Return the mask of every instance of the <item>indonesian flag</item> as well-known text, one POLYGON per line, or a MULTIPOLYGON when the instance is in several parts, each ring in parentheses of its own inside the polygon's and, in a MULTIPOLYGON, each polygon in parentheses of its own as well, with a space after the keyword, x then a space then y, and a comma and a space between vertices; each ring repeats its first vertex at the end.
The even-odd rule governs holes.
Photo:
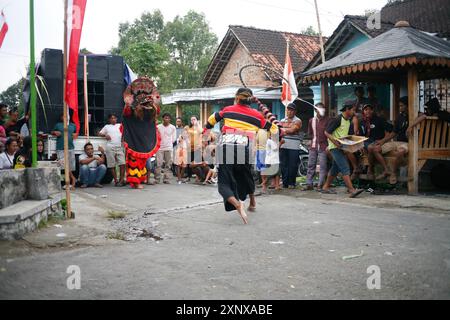
POLYGON ((281 99, 282 103, 286 106, 294 101, 298 96, 298 92, 293 71, 289 54, 289 43, 287 43, 287 47, 285 65, 283 74, 282 87, 282 92, 281 99), (285 78, 286 79, 290 82, 286 82, 285 78))
POLYGON ((3 11, 1 11, 0 18, 0 49, 2 45, 2 44, 8 30, 8 25, 6 22, 6 20, 3 11))
POLYGON ((67 62, 66 85, 65 100, 69 108, 73 110, 73 121, 76 126, 77 132, 78 133, 80 129, 80 125, 78 113, 78 102, 77 69, 79 53, 79 49, 86 4, 87 0, 65 0, 68 1, 67 24, 67 48, 65 48, 67 53, 67 62))

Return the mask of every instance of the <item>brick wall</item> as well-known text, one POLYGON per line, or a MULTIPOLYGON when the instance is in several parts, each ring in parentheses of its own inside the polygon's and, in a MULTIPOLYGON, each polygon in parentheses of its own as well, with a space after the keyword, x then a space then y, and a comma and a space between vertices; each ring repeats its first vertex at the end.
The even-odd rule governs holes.
MULTIPOLYGON (((232 85, 236 85, 241 86, 242 84, 239 78, 239 72, 242 67, 249 64, 254 64, 255 62, 251 56, 240 43, 236 48, 230 60, 226 66, 216 84, 217 87, 222 86, 232 85)), ((247 86, 271 86, 272 82, 267 80, 265 74, 260 68, 252 67, 253 68, 248 68, 243 71, 243 78, 247 86)))

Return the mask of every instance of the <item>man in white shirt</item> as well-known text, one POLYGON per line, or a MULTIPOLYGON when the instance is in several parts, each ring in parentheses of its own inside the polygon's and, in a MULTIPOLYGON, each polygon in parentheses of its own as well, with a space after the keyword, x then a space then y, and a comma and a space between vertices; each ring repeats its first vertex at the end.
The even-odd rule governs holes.
POLYGON ((126 186, 125 177, 125 158, 124 151, 122 143, 122 139, 121 124, 117 123, 117 118, 114 114, 110 114, 108 117, 109 124, 105 125, 99 133, 99 135, 105 137, 107 141, 106 149, 106 153, 107 167, 111 170, 114 180, 115 186, 126 186), (118 181, 116 171, 116 166, 119 166, 120 170, 120 181, 118 181))
POLYGON ((79 156, 80 168, 80 172, 79 177, 82 184, 80 188, 86 188, 89 186, 94 186, 99 188, 103 188, 101 182, 105 174, 107 169, 104 163, 105 161, 104 149, 100 145, 99 150, 101 152, 101 156, 95 155, 93 145, 89 142, 84 145, 84 153, 79 156))
POLYGON ((160 148, 156 154, 156 158, 157 164, 155 172, 155 177, 156 183, 160 183, 159 182, 162 170, 164 175, 163 182, 167 184, 169 183, 169 174, 171 170, 173 159, 172 157, 173 153, 173 145, 176 140, 176 129, 174 125, 170 124, 171 118, 170 113, 166 113, 162 115, 163 123, 158 125, 158 129, 161 137, 160 148))

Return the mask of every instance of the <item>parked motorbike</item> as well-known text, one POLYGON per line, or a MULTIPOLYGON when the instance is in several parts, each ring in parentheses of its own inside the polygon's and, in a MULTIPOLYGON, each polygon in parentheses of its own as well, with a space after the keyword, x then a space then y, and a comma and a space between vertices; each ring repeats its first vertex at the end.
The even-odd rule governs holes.
POLYGON ((300 144, 299 166, 298 169, 297 176, 302 177, 307 175, 308 166, 309 156, 309 151, 305 144, 301 143, 300 144))

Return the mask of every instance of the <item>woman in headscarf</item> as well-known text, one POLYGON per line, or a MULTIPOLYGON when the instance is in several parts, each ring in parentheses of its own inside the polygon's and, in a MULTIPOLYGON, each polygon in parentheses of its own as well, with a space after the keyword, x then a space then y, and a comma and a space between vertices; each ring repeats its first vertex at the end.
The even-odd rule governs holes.
POLYGON ((143 77, 135 80, 129 85, 124 94, 125 107, 123 111, 122 131, 123 135, 124 146, 126 150, 127 178, 127 182, 134 188, 143 189, 142 183, 147 179, 147 172, 146 165, 147 159, 154 155, 158 151, 160 144, 160 137, 157 128, 157 122, 156 118, 160 111, 159 103, 160 97, 155 85, 149 78, 143 77))
POLYGON ((278 127, 266 120, 262 114, 256 110, 251 108, 251 104, 253 100, 253 94, 251 90, 247 88, 240 88, 236 93, 234 105, 226 107, 220 111, 215 113, 210 116, 206 125, 206 129, 212 129, 215 124, 223 120, 222 135, 216 151, 217 160, 219 165, 218 170, 218 186, 219 192, 223 197, 226 211, 230 211, 237 210, 246 225, 248 222, 247 217, 243 203, 246 199, 248 194, 250 198, 249 212, 256 210, 256 203, 254 195, 255 185, 251 170, 250 157, 250 144, 253 143, 257 131, 261 129, 269 131, 273 134, 278 134, 278 127))

